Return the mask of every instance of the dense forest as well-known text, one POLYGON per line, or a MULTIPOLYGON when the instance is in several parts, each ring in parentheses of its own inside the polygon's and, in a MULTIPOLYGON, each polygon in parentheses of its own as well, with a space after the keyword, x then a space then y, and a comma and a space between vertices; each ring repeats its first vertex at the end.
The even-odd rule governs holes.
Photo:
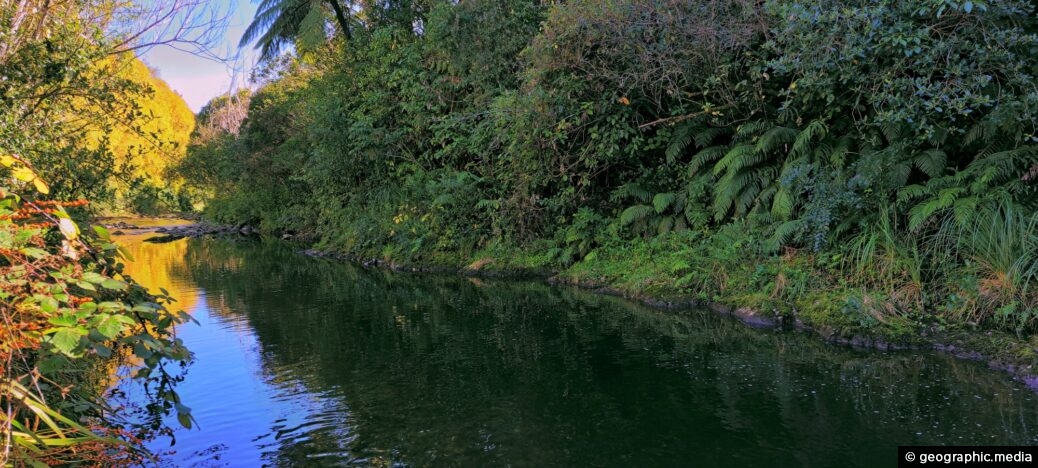
MULTIPOLYGON (((1035 74, 1038 69, 1038 24, 1033 3, 1019 0, 803 1, 496 0, 356 2, 343 17, 336 1, 285 0, 265 2, 242 42, 260 49, 264 66, 255 72, 256 90, 214 100, 198 115, 198 127, 179 172, 192 192, 205 196, 207 216, 219 222, 256 225, 267 231, 311 234, 321 249, 403 265, 432 265, 502 270, 555 270, 563 280, 661 296, 683 296, 748 308, 807 324, 829 336, 875 333, 911 342, 932 329, 1000 329, 1026 341, 1038 324, 1035 306, 1038 151, 1035 74)), ((1020 345, 1011 352, 1033 357, 1032 348, 1020 345)))
POLYGON ((260 51, 250 88, 216 98, 193 117, 183 101, 137 57, 153 45, 205 46, 221 21, 202 0, 151 2, 0 0, 0 436, 0 464, 135 464, 147 460, 140 443, 165 431, 161 416, 175 413, 185 427, 194 420, 172 387, 189 355, 173 329, 191 318, 168 308, 168 294, 148 291, 123 272, 122 252, 105 229, 84 227, 93 214, 188 212, 199 208, 208 220, 291 236, 328 252, 400 266, 506 273, 549 273, 563 281, 660 299, 723 303, 841 340, 865 336, 896 344, 930 343, 934 336, 963 341, 988 356, 1020 364, 1038 364, 1038 186, 1038 17, 1032 0, 701 0, 264 0, 240 43, 260 51), (135 369, 133 377, 148 382, 153 401, 136 421, 105 405, 105 381, 117 364, 135 369))

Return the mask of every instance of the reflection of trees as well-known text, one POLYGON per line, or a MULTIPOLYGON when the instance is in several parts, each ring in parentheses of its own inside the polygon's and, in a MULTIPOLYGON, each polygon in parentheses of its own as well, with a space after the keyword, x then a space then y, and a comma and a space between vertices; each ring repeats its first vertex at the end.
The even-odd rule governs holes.
POLYGON ((197 294, 193 289, 192 283, 185 276, 187 265, 185 261, 185 255, 188 250, 186 242, 174 242, 161 245, 144 243, 142 240, 155 234, 124 236, 119 239, 120 244, 130 252, 132 259, 126 261, 126 272, 142 285, 154 290, 161 287, 169 291, 171 296, 177 300, 171 307, 189 312, 196 306, 197 294))
POLYGON ((349 433, 315 426, 308 440, 280 444, 276 460, 286 464, 316 450, 332 450, 345 441, 357 456, 426 464, 639 465, 694 460, 703 465, 760 464, 818 466, 888 463, 899 444, 1031 443, 1038 413, 1030 394, 1014 390, 1004 377, 975 365, 932 356, 862 353, 833 347, 799 334, 756 331, 709 313, 653 311, 613 298, 529 282, 472 281, 450 276, 414 276, 362 269, 303 257, 280 246, 247 246, 215 241, 192 241, 185 254, 190 277, 209 292, 209 304, 222 313, 245 317, 256 332, 272 383, 300 380, 311 393, 330 394, 346 402, 351 411, 349 433))

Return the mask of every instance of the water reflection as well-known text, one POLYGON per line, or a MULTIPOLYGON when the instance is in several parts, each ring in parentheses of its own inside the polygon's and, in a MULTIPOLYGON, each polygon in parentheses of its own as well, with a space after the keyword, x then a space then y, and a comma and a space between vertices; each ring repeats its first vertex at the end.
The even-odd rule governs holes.
POLYGON ((143 281, 162 281, 203 324, 181 331, 198 358, 181 389, 202 429, 179 433, 174 463, 223 466, 367 464, 372 465, 661 466, 874 466, 894 463, 897 444, 1034 444, 1038 433, 1038 408, 1031 392, 978 365, 931 355, 862 353, 830 347, 806 336, 754 330, 706 312, 659 312, 612 298, 531 282, 498 282, 442 276, 412 276, 367 270, 301 256, 282 245, 195 240, 161 244, 136 244, 134 275, 143 281))

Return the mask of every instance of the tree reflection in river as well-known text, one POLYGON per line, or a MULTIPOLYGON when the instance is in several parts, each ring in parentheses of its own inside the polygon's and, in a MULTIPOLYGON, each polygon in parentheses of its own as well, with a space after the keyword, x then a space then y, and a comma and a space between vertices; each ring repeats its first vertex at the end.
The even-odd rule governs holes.
MULTIPOLYGON (((1032 393, 979 365, 928 354, 859 352, 833 347, 801 334, 754 330, 706 311, 660 312, 617 299, 535 282, 502 282, 450 276, 396 274, 304 257, 282 245, 193 240, 147 247, 157 249, 182 249, 185 268, 168 265, 177 282, 196 284, 211 315, 250 334, 270 400, 303 396, 311 403, 290 423, 273 418, 267 427, 237 427, 234 421, 199 421, 212 441, 242 430, 262 432, 254 443, 266 462, 285 465, 355 461, 433 465, 605 466, 694 464, 698 466, 871 466, 894 463, 898 444, 1034 444, 1038 433, 1038 407, 1032 393)), ((262 401, 240 402, 216 388, 191 406, 238 404, 269 405, 262 401)), ((199 361, 187 379, 222 371, 199 361)), ((232 447, 222 452, 226 462, 250 447, 232 447)))

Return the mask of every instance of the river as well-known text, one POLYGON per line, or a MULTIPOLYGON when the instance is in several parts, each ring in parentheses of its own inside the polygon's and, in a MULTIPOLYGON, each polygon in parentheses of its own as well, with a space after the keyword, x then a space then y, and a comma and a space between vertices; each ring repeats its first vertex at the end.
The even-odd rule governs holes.
POLYGON ((151 444, 167 466, 512 466, 535 467, 558 466, 895 466, 898 445, 1038 444, 1038 403, 1032 391, 983 365, 928 352, 865 352, 832 346, 802 333, 753 329, 705 310, 659 311, 616 298, 530 281, 495 281, 444 275, 399 274, 307 257, 281 243, 188 239, 162 244, 142 243, 140 235, 123 237, 135 258, 127 270, 144 285, 167 288, 200 323, 181 326, 178 332, 197 356, 178 389, 198 422, 197 428, 177 430, 175 447, 164 437, 151 444))

